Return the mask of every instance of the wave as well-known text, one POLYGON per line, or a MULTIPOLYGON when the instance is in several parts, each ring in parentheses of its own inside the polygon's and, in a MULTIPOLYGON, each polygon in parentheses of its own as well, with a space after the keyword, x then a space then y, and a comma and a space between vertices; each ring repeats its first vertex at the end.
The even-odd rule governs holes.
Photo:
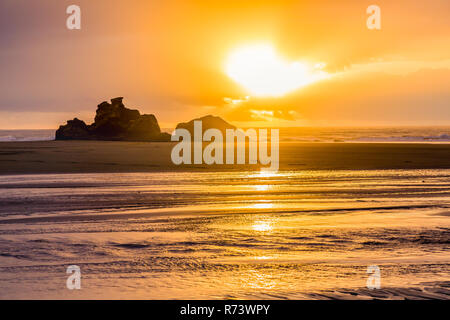
MULTIPOLYGON (((288 142, 450 142, 450 127, 425 127, 423 128, 406 128, 401 129, 395 128, 373 128, 371 129, 359 128, 280 128, 280 140, 288 142)), ((54 140, 55 136, 55 130, 51 129, 44 129, 42 130, 0 130, 0 142, 35 141, 45 141, 54 140)))
POLYGON ((355 136, 349 133, 347 136, 324 137, 318 136, 299 136, 281 137, 280 141, 293 142, 450 142, 450 134, 445 133, 437 135, 405 135, 401 136, 389 135, 363 136, 355 136))
POLYGON ((54 140, 55 136, 55 130, 0 130, 0 142, 7 142, 30 141, 47 141, 54 140))
POLYGON ((398 141, 399 142, 434 142, 432 141, 441 142, 450 142, 450 134, 446 134, 444 133, 439 135, 423 136, 400 136, 378 137, 361 137, 354 140, 357 141, 361 141, 374 142, 379 141, 394 142, 398 141))

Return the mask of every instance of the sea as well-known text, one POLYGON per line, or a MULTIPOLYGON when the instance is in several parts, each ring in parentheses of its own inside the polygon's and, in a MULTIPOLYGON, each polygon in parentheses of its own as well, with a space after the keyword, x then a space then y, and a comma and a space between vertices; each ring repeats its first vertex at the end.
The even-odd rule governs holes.
MULTIPOLYGON (((450 142, 450 126, 435 126, 431 127, 371 127, 367 128, 355 127, 302 127, 280 128, 280 141, 315 142, 425 142, 446 143, 450 142)), ((54 140, 55 136, 55 129, 44 129, 42 130, 0 130, 0 142, 33 141, 43 141, 54 140)), ((173 128, 166 128, 162 130, 168 132, 172 132, 173 128)))

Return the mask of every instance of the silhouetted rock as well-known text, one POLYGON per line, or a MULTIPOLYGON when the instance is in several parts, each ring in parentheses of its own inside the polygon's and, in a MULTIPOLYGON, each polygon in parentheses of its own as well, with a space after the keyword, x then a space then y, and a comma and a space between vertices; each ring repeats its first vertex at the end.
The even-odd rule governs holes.
POLYGON ((68 120, 66 125, 62 125, 56 132, 56 140, 83 140, 89 138, 89 128, 84 121, 75 118, 72 120, 68 120))
POLYGON ((179 123, 176 127, 176 129, 185 129, 189 131, 192 138, 194 135, 194 121, 202 121, 202 133, 209 129, 217 129, 221 131, 225 136, 226 129, 236 129, 236 127, 227 122, 221 118, 216 116, 208 115, 203 117, 192 120, 186 123, 179 123))
POLYGON ((56 140, 116 140, 139 141, 170 141, 170 135, 166 133, 162 133, 155 116, 146 114, 141 115, 138 110, 129 109, 124 106, 122 97, 111 99, 111 104, 105 101, 98 105, 96 113, 95 122, 88 126, 83 121, 76 119, 70 121, 64 126, 60 126, 56 133, 56 140))
POLYGON ((170 140, 170 134, 166 133, 161 133, 156 117, 153 114, 149 115, 145 114, 134 120, 133 120, 128 128, 127 134, 127 138, 132 140, 136 139, 140 140, 140 139, 156 141, 166 141, 170 140))
MULTIPOLYGON (((91 127, 91 132, 99 139, 104 139, 123 140, 127 137, 129 128, 133 121, 138 120, 141 116, 138 110, 127 109, 122 102, 122 97, 111 99, 111 105, 107 102, 103 102, 98 106, 94 123, 91 127)), ((152 127, 147 129, 155 129, 152 127)), ((156 127, 159 131, 159 126, 156 127)))

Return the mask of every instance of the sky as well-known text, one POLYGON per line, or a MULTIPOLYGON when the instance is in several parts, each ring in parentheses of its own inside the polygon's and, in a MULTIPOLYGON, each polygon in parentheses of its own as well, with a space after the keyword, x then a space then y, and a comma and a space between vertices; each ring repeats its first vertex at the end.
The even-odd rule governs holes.
POLYGON ((77 117, 89 123, 93 121, 97 104, 122 95, 127 107, 156 115, 161 127, 170 128, 181 122, 209 114, 218 115, 238 126, 365 126, 450 125, 450 2, 446 0, 414 1, 349 0, 337 1, 221 1, 63 0, 0 0, 0 129, 27 129, 56 128, 67 120, 77 117), (81 7, 81 30, 68 30, 66 26, 66 8, 73 3, 81 7), (368 30, 366 23, 368 6, 374 4, 381 8, 381 30, 368 30))

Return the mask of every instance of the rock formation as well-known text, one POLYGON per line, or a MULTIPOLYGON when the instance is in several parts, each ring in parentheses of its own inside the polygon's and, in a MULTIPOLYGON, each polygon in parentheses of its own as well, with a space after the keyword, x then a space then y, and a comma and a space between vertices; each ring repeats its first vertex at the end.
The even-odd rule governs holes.
POLYGON ((192 120, 186 123, 179 123, 176 127, 176 129, 185 129, 189 131, 192 137, 194 136, 194 121, 202 121, 202 133, 209 129, 216 129, 220 130, 224 135, 227 129, 236 129, 236 127, 227 122, 221 118, 216 116, 208 115, 203 117, 192 120))
POLYGON ((94 124, 86 125, 86 123, 76 118, 68 121, 66 125, 62 125, 56 132, 56 140, 113 140, 136 141, 170 141, 170 134, 161 132, 156 118, 153 114, 149 115, 145 114, 141 115, 139 111, 126 108, 122 102, 123 97, 111 99, 111 103, 103 102, 97 108, 94 124))

